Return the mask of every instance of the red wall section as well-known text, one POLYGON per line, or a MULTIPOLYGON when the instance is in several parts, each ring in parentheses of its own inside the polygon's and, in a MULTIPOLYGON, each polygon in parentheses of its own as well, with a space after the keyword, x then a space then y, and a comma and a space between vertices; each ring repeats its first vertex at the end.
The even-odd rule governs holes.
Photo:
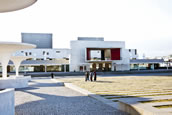
POLYGON ((87 48, 87 60, 90 60, 90 56, 91 58, 90 53, 90 48, 87 48))
POLYGON ((120 48, 114 48, 116 49, 111 49, 111 60, 120 60, 120 48))

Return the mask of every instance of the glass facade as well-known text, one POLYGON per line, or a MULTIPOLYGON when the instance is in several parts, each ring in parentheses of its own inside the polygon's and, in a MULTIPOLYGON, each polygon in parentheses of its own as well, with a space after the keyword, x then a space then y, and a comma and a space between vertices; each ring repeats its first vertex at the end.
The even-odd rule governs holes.
MULTIPOLYGON (((54 65, 50 66, 48 65, 45 67, 44 65, 30 66, 26 65, 28 66, 20 66, 19 69, 20 72, 46 72, 44 71, 51 72, 69 72, 69 65, 54 65)), ((13 66, 8 66, 7 69, 8 72, 15 72, 15 67, 13 66)), ((2 68, 0 65, 0 72, 2 72, 2 68)))

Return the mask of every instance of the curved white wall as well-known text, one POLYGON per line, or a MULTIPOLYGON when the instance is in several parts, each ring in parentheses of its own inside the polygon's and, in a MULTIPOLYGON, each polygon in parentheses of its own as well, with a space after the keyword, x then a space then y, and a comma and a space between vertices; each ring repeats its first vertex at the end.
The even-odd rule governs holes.
POLYGON ((27 7, 35 3, 37 0, 0 0, 0 12, 8 12, 22 9, 27 7))
POLYGON ((0 115, 14 115, 15 113, 14 98, 14 89, 6 89, 1 91, 0 92, 0 115))

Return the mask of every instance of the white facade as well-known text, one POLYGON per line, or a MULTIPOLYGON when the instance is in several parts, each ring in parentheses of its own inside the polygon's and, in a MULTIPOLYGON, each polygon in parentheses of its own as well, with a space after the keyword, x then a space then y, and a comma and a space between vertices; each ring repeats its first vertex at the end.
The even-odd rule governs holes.
MULTIPOLYGON (((21 50, 16 52, 13 56, 24 56, 29 59, 22 62, 21 65, 22 67, 20 69, 21 71, 38 72, 58 72, 62 71, 64 72, 69 71, 68 67, 69 65, 70 49, 65 48, 63 49, 39 49, 21 50)), ((12 71, 13 73, 14 69, 12 66, 10 69, 11 73, 12 71)), ((9 64, 12 65, 12 63, 9 64)))
POLYGON ((123 71, 130 70, 130 59, 137 59, 138 55, 137 56, 137 51, 134 49, 125 49, 125 42, 123 41, 104 41, 104 38, 91 38, 79 37, 78 40, 74 40, 70 42, 70 49, 64 48, 66 49, 39 49, 21 50, 16 52, 14 56, 23 56, 32 57, 32 61, 29 62, 29 61, 24 64, 25 65, 30 65, 34 64, 35 66, 42 65, 47 66, 45 65, 53 66, 57 65, 61 66, 65 66, 64 68, 66 69, 66 64, 67 65, 69 66, 69 70, 72 72, 76 71, 77 72, 81 72, 93 70, 93 68, 100 71, 123 71), (119 55, 118 59, 112 59, 114 55, 112 52, 113 49, 118 49, 118 55, 119 55), (87 59, 88 56, 87 51, 88 47, 90 50, 90 58, 92 59, 87 59), (44 61, 48 61, 44 63, 41 62, 44 61), (34 60, 36 61, 38 62, 34 62, 34 60), (103 60, 102 58, 103 55, 103 60), (31 63, 33 64, 28 64, 31 63))
POLYGON ((69 59, 70 51, 69 49, 31 49, 29 50, 23 50, 16 52, 16 56, 26 56, 33 57, 34 59, 38 59, 42 60, 41 59, 45 60, 50 59, 69 59))
POLYGON ((137 49, 128 49, 130 57, 130 59, 137 59, 138 58, 137 49))
MULTIPOLYGON (((126 49, 125 48, 125 42, 119 41, 106 41, 102 40, 102 38, 99 40, 97 37, 95 40, 88 38, 81 38, 78 40, 71 41, 70 45, 71 49, 70 66, 70 71, 82 71, 79 69, 83 68, 83 71, 90 70, 90 67, 92 63, 98 63, 96 64, 103 63, 107 63, 111 64, 111 71, 119 71, 130 70, 130 55, 128 50, 126 49), (120 48, 120 60, 113 60, 106 58, 104 59, 106 60, 87 60, 87 53, 86 49, 89 48, 91 48, 99 50, 104 49, 120 48)), ((95 56, 99 57, 101 55, 98 52, 93 54, 95 55, 93 56, 97 57, 95 56)))

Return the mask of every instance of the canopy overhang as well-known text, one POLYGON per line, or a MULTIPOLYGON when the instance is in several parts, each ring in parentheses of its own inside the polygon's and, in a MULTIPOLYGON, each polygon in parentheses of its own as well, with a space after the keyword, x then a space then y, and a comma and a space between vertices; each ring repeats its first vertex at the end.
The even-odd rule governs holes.
POLYGON ((30 6, 36 2, 38 0, 0 0, 0 13, 5 12, 7 12, 19 10, 30 6))

